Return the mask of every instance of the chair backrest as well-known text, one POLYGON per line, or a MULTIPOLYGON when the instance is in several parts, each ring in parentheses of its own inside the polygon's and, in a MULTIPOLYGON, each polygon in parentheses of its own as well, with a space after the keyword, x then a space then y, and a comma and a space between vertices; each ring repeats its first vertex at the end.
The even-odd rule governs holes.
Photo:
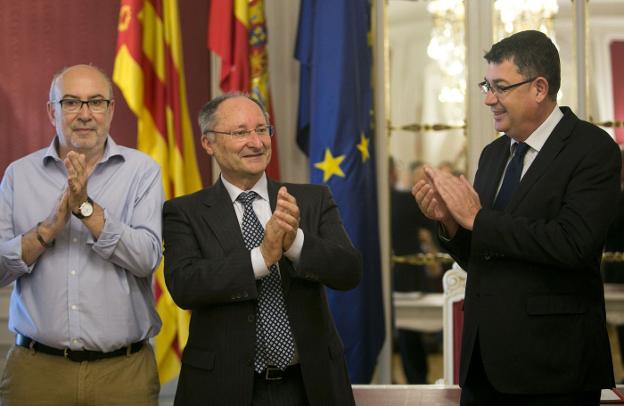
POLYGON ((461 338, 464 318, 463 307, 467 273, 455 262, 452 268, 445 273, 443 277, 444 302, 443 305, 443 364, 444 380, 445 384, 458 384, 459 378, 459 369, 461 346, 461 338))

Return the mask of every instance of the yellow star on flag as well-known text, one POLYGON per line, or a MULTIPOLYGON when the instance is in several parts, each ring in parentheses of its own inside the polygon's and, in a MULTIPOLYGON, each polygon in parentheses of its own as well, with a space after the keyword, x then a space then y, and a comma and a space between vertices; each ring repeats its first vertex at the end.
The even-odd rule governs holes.
POLYGON ((355 147, 361 152, 362 156, 362 162, 366 162, 370 157, 368 148, 369 144, 369 139, 364 136, 364 133, 361 133, 361 138, 360 143, 355 147))
POLYGON ((327 182, 331 177, 331 176, 336 175, 341 177, 345 177, 345 175, 340 167, 340 165, 346 156, 342 155, 335 157, 333 156, 329 148, 326 148, 325 153, 324 160, 313 165, 324 172, 323 177, 323 182, 327 182))

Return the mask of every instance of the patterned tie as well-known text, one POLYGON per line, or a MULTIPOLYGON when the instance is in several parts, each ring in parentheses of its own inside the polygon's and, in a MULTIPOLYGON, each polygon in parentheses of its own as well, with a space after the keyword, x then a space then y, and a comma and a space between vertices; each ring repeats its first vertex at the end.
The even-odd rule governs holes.
MULTIPOLYGON (((258 304, 256 316, 256 342, 254 367, 256 372, 262 372, 267 365, 276 366, 283 370, 288 366, 294 355, 295 351, 294 340, 287 315, 281 284, 279 272, 275 264, 269 267, 269 275, 261 280, 258 295, 258 304)), ((252 191, 241 193, 236 199, 244 205, 244 211, 242 225, 242 233, 246 248, 250 250, 260 245, 263 239, 264 230, 252 208, 252 203, 258 194, 252 191)))
POLYGON ((501 210, 505 208, 510 200, 512 195, 519 185, 523 168, 524 157, 529 148, 528 144, 522 143, 516 143, 514 147, 514 154, 507 167, 502 184, 493 206, 496 210, 501 210))

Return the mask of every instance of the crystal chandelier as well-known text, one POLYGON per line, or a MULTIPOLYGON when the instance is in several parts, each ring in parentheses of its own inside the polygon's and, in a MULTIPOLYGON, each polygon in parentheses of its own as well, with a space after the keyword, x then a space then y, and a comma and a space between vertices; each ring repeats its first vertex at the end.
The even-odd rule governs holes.
POLYGON ((539 30, 554 40, 554 33, 553 20, 558 11, 558 7, 557 0, 496 0, 494 4, 495 14, 495 40, 497 41, 516 32, 529 29, 539 30))
MULTIPOLYGON (((437 62, 443 75, 442 80, 443 84, 438 96, 439 101, 443 103, 463 103, 466 87, 464 70, 465 66, 464 19, 464 0, 431 0, 427 6, 427 10, 432 15, 433 25, 430 41, 427 48, 427 54, 437 62)), ((558 11, 557 0, 495 0, 494 4, 495 20, 495 42, 520 30, 535 29, 542 31, 556 43, 553 24, 554 18, 558 11)))
POLYGON ((466 86, 464 71, 465 63, 464 24, 464 5, 463 0, 433 0, 428 3, 427 8, 433 19, 433 26, 431 34, 431 39, 427 48, 427 53, 432 59, 436 60, 443 74, 442 87, 438 96, 439 101, 443 103, 463 103, 466 86))

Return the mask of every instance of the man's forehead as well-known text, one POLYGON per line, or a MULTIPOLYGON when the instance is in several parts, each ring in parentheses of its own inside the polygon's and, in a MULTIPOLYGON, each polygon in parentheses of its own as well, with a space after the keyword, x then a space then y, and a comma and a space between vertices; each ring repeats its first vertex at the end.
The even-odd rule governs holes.
POLYGON ((219 109, 228 110, 232 109, 249 108, 256 108, 261 115, 261 111, 258 105, 253 101, 246 97, 242 96, 238 96, 227 99, 220 104, 219 109))
POLYGON ((242 97, 233 97, 222 102, 219 106, 216 112, 219 120, 230 121, 237 121, 241 119, 247 119, 255 117, 259 119, 264 119, 263 113, 259 106, 254 102, 246 97, 240 96, 242 97))
POLYGON ((56 84, 57 90, 61 95, 66 94, 73 94, 77 92, 87 91, 90 93, 103 95, 107 95, 109 87, 106 78, 98 71, 94 69, 84 69, 71 69, 63 73, 58 79, 56 84))

